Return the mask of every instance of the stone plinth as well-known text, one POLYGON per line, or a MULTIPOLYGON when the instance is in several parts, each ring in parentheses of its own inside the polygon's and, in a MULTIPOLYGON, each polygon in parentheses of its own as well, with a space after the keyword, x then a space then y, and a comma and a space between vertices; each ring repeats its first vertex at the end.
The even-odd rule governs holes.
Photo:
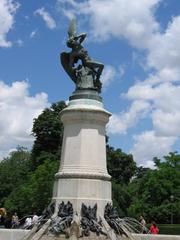
POLYGON ((105 128, 111 114, 103 108, 102 101, 90 99, 73 99, 69 101, 68 107, 63 110, 60 114, 61 121, 63 122, 64 128, 64 133, 62 149, 61 162, 59 171, 56 175, 56 184, 53 198, 56 200, 56 211, 58 203, 70 201, 73 205, 74 212, 80 214, 82 202, 87 206, 94 206, 97 202, 97 215, 103 215, 105 205, 109 202, 111 202, 111 183, 109 174, 107 173, 106 158, 105 128))
POLYGON ((29 233, 29 230, 15 229, 0 229, 0 240, 22 240, 25 235, 29 233))
MULTIPOLYGON (((29 235, 28 234, 31 230, 13 229, 0 229, 0 240, 20 240, 24 239, 25 235, 29 235)), ((143 240, 180 240, 180 236, 172 235, 162 235, 160 234, 156 235, 140 234, 133 234, 134 239, 143 240)), ((59 237, 45 235, 40 238, 41 239, 37 238, 37 240, 64 240, 66 239, 64 235, 60 235, 59 237)), ((87 237, 85 237, 80 239, 84 240, 88 240, 91 238, 87 237)), ((97 236, 93 235, 95 237, 91 239, 99 239, 99 238, 97 236)), ((106 239, 110 239, 102 236, 100 239, 106 239)), ((120 240, 120 239, 129 240, 126 238, 116 238, 120 240)), ((73 238, 76 240, 77 240, 77 238, 73 238)))

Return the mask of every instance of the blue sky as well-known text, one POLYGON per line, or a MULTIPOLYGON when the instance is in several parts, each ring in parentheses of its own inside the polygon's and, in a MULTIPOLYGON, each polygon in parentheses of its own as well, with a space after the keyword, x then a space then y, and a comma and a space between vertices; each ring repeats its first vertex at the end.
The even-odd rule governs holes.
POLYGON ((107 128, 110 144, 116 148, 120 148, 127 153, 132 153, 138 165, 153 167, 152 159, 155 155, 161 157, 172 151, 179 151, 180 121, 180 84, 180 0, 174 0, 78 0, 0 0, 0 158, 4 157, 18 145, 22 145, 31 148, 34 139, 30 136, 33 120, 43 109, 52 103, 61 100, 67 100, 74 89, 74 85, 62 69, 59 59, 60 52, 68 50, 65 43, 69 21, 72 17, 76 17, 78 22, 78 33, 86 32, 88 37, 84 44, 92 58, 103 63, 105 68, 101 79, 103 83, 102 95, 105 108, 113 114, 107 128))

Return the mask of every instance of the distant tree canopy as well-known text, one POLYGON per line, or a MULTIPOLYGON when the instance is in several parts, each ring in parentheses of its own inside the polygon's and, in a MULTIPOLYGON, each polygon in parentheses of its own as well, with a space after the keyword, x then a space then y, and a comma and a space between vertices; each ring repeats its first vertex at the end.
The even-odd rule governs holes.
MULTIPOLYGON (((54 178, 54 174, 58 171, 60 160, 63 132, 63 126, 59 118, 59 112, 66 106, 64 102, 59 102, 54 104, 49 108, 45 109, 34 121, 32 132, 35 138, 34 144, 31 152, 22 147, 19 147, 0 163, 0 207, 6 207, 8 212, 12 212, 17 211, 19 215, 23 216, 27 214, 32 214, 34 210, 40 214, 50 201, 52 196, 54 178)), ((155 169, 151 169, 142 167, 137 167, 132 155, 124 153, 121 149, 115 149, 107 144, 107 163, 108 171, 112 177, 112 188, 113 204, 117 207, 121 217, 127 216, 134 217, 139 219, 139 215, 144 215, 147 221, 155 220, 159 223, 169 223, 171 212, 173 212, 174 222, 180 222, 180 155, 175 152, 165 156, 163 160, 154 157, 155 169)))
POLYGON ((131 193, 131 204, 128 209, 129 215, 138 216, 141 212, 141 214, 145 215, 147 219, 152 220, 159 222, 166 223, 170 222, 171 213, 173 210, 174 220, 177 223, 180 219, 180 155, 175 152, 165 156, 163 160, 157 159, 159 158, 154 158, 156 169, 152 170, 152 169, 146 170, 142 176, 143 177, 136 177, 129 185, 129 190, 131 193), (172 203, 171 196, 175 196, 172 203))
POLYGON ((33 168, 36 168, 40 163, 41 165, 43 159, 39 158, 42 152, 47 152, 53 154, 58 158, 56 159, 60 159, 61 148, 62 144, 63 132, 63 125, 60 120, 59 118, 59 114, 61 110, 63 110, 66 106, 65 102, 62 101, 57 103, 53 103, 51 107, 50 108, 46 108, 34 121, 32 130, 32 134, 35 138, 34 144, 32 150, 32 155, 31 153, 32 158, 33 168))
POLYGON ((26 149, 22 147, 18 147, 16 151, 12 152, 7 158, 4 158, 4 160, 0 162, 0 206, 3 206, 4 202, 8 198, 10 193, 20 185, 26 182, 28 178, 30 169, 31 169, 30 154, 26 149))
POLYGON ((108 145, 107 146, 107 166, 109 173, 112 177, 112 180, 117 183, 124 184, 128 184, 132 177, 135 173, 136 169, 136 164, 134 160, 133 161, 133 156, 130 154, 123 153, 121 149, 115 149, 112 147, 108 145))
POLYGON ((53 154, 43 152, 40 157, 42 161, 43 158, 43 164, 39 165, 33 173, 32 171, 27 180, 27 181, 19 185, 13 190, 12 191, 8 197, 5 202, 5 208, 12 213, 13 212, 18 212, 19 216, 24 216, 28 214, 33 214, 34 210, 36 213, 41 214, 43 210, 47 207, 50 202, 52 197, 54 178, 54 174, 58 171, 59 163, 55 158, 53 154))

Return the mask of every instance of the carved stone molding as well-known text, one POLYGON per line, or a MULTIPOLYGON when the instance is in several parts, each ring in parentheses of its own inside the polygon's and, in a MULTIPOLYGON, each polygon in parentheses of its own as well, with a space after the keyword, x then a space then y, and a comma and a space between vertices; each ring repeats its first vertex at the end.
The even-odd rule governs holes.
POLYGON ((79 173, 71 172, 73 173, 67 172, 59 172, 55 174, 55 178, 57 179, 61 179, 59 178, 64 179, 77 178, 90 179, 101 180, 105 180, 109 181, 111 178, 111 176, 107 174, 97 174, 82 172, 84 173, 79 173))

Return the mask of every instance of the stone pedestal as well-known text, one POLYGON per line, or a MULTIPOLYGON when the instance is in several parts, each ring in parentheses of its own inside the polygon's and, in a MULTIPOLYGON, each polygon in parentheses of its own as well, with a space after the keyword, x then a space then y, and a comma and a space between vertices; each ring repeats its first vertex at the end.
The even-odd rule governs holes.
POLYGON ((107 173, 106 156, 105 127, 111 114, 104 109, 99 96, 93 95, 88 93, 82 94, 80 95, 76 94, 71 97, 67 108, 64 109, 60 114, 60 118, 64 125, 64 132, 60 167, 59 171, 56 175, 56 184, 54 190, 54 195, 53 199, 56 200, 56 212, 59 203, 70 201, 73 205, 73 210, 80 216, 82 203, 92 207, 97 203, 97 216, 103 216, 104 212, 104 208, 107 203, 111 201, 111 188, 110 175, 107 173))

